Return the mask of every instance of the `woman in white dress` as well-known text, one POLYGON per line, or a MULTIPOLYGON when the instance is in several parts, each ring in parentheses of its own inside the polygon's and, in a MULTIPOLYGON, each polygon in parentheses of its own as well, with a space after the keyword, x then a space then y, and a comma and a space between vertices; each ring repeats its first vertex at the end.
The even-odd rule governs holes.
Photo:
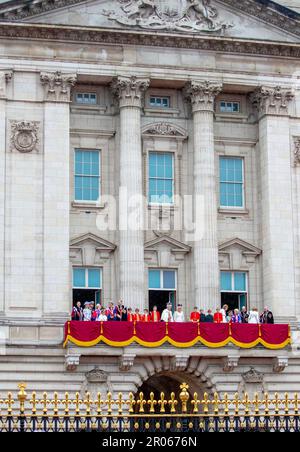
POLYGON ((220 314, 221 312, 223 318, 222 323, 227 323, 227 316, 228 306, 229 305, 225 304, 220 311, 220 314))
POLYGON ((257 308, 256 309, 255 307, 251 309, 249 313, 248 322, 250 324, 258 324, 260 323, 259 314, 257 308))
POLYGON ((174 322, 185 322, 185 319, 184 314, 182 310, 182 306, 180 303, 177 307, 177 309, 174 314, 174 322))

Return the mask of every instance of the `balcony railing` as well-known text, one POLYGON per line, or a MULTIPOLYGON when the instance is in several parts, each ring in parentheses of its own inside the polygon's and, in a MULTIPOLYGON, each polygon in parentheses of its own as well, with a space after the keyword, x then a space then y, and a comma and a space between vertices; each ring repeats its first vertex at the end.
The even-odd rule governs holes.
POLYGON ((146 398, 141 391, 136 398, 131 392, 127 398, 121 392, 114 399, 111 393, 102 396, 99 392, 94 400, 88 392, 82 398, 78 392, 72 397, 67 391, 61 399, 56 392, 51 396, 45 392, 39 398, 34 391, 29 396, 26 392, 26 384, 21 383, 17 394, 10 393, 0 399, 0 432, 79 432, 83 431, 110 432, 190 432, 271 431, 299 432, 299 401, 297 393, 291 398, 286 394, 280 396, 276 393, 272 396, 266 392, 260 399, 257 393, 251 400, 246 393, 241 397, 236 393, 232 399, 225 393, 222 398, 216 393, 210 398, 206 392, 200 399, 197 393, 190 395, 189 386, 185 383, 181 384, 177 395, 173 392, 168 396, 162 392, 157 399, 152 391, 146 398))

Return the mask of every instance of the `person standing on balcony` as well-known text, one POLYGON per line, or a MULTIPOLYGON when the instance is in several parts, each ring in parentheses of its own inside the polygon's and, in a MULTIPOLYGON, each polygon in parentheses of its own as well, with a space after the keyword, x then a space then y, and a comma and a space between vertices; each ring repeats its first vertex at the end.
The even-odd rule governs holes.
POLYGON ((260 317, 260 322, 264 324, 274 324, 274 320, 273 313, 270 311, 269 310, 267 306, 263 308, 265 309, 264 310, 260 317))
POLYGON ((199 321, 201 322, 205 322, 206 315, 205 314, 203 309, 200 309, 200 317, 199 321))
POLYGON ((132 314, 132 308, 128 308, 127 313, 127 321, 132 322, 134 321, 134 314, 132 314))
POLYGON ((85 302, 84 305, 85 307, 83 311, 83 321, 91 321, 92 313, 92 307, 90 303, 91 302, 85 302))
POLYGON ((75 306, 73 307, 71 317, 73 321, 82 321, 83 319, 83 310, 81 306, 81 302, 77 302, 75 306))
POLYGON ((137 308, 136 307, 135 312, 133 315, 133 320, 136 321, 142 321, 142 315, 140 313, 139 309, 137 308))
POLYGON ((190 315, 190 321, 195 322, 199 322, 200 318, 200 313, 197 306, 195 306, 193 311, 190 315))
POLYGON ((214 322, 214 323, 218 323, 218 324, 223 322, 223 316, 221 312, 220 313, 220 308, 218 307, 217 306, 216 311, 213 318, 214 322))
POLYGON ((240 312, 241 318, 241 323, 248 323, 249 313, 248 313, 246 308, 244 305, 241 310, 241 314, 240 312))
POLYGON ((231 319, 232 323, 242 323, 241 318, 241 316, 238 309, 236 309, 235 308, 234 313, 231 319))
POLYGON ((180 304, 178 304, 177 309, 174 314, 174 322, 185 322, 185 318, 184 313, 182 309, 182 305, 180 304))
POLYGON ((259 314, 257 308, 253 307, 252 310, 250 310, 248 321, 249 324, 259 324, 260 322, 259 314))
POLYGON ((144 309, 144 313, 142 317, 142 321, 145 322, 151 322, 151 317, 149 313, 148 309, 144 309))
POLYGON ((158 310, 157 311, 157 307, 155 304, 153 307, 153 310, 150 315, 151 317, 151 321, 154 322, 159 322, 160 320, 160 314, 158 310))
POLYGON ((206 316, 205 317, 205 322, 208 323, 213 323, 214 321, 211 309, 209 309, 206 316))
POLYGON ((164 309, 162 313, 161 320, 165 322, 173 322, 174 320, 172 310, 172 304, 170 303, 168 303, 166 309, 164 309))
POLYGON ((222 323, 227 323, 227 319, 226 316, 227 318, 228 305, 226 304, 224 304, 221 310, 220 311, 221 315, 222 313, 223 320, 222 318, 222 323))
POLYGON ((107 321, 107 315, 106 317, 104 308, 101 308, 100 310, 100 314, 97 316, 96 321, 101 321, 99 322, 107 321))

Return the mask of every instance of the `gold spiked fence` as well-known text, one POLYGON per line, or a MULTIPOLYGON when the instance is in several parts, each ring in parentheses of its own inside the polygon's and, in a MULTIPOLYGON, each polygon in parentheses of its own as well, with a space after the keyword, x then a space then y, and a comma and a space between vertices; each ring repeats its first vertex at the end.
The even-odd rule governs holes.
POLYGON ((210 396, 206 393, 201 397, 195 392, 192 396, 189 391, 189 386, 185 383, 181 384, 177 395, 173 392, 169 395, 161 392, 157 399, 152 391, 147 397, 141 391, 136 397, 132 392, 125 398, 120 391, 115 398, 109 391, 106 395, 99 393, 93 398, 89 392, 85 393, 83 397, 78 392, 71 396, 67 391, 62 398, 55 392, 51 397, 46 391, 38 396, 36 392, 26 393, 26 383, 20 383, 18 392, 14 395, 10 392, 4 397, 0 397, 0 431, 83 431, 115 432, 134 431, 153 432, 174 431, 178 432, 225 431, 300 431, 299 406, 298 393, 291 397, 286 393, 281 397, 277 392, 272 396, 265 392, 261 398, 257 393, 251 399, 246 392, 242 397, 237 393, 231 398, 226 393, 221 397, 217 392, 210 396))

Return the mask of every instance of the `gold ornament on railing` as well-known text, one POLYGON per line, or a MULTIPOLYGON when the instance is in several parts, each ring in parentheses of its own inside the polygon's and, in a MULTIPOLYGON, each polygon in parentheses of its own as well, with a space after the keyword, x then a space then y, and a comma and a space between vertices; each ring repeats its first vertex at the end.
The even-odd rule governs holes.
POLYGON ((188 391, 189 385, 185 384, 187 383, 182 383, 180 386, 181 391, 179 395, 181 401, 182 407, 182 413, 186 413, 187 411, 187 403, 189 399, 189 395, 188 391))
POLYGON ((27 385, 25 383, 21 383, 19 384, 18 385, 19 389, 20 389, 18 393, 18 398, 20 405, 20 414, 24 414, 25 402, 27 398, 27 394, 25 390, 27 385))
POLYGON ((219 406, 221 403, 220 399, 219 401, 218 393, 216 391, 214 394, 214 397, 211 403, 214 407, 214 414, 217 415, 218 415, 219 411, 219 406))
POLYGON ((56 416, 58 415, 60 400, 58 398, 58 393, 56 392, 55 391, 53 400, 51 400, 51 404, 53 405, 53 415, 56 416))
POLYGON ((32 395, 31 399, 30 400, 30 404, 32 407, 31 412, 32 410, 32 415, 35 416, 37 411, 36 404, 37 406, 36 393, 37 392, 33 392, 32 395))
POLYGON ((105 403, 107 407, 107 414, 110 415, 112 414, 112 409, 113 401, 111 392, 108 392, 107 395, 107 400, 105 400, 105 403))
POLYGON ((168 401, 168 405, 170 406, 170 412, 172 413, 176 413, 176 408, 175 408, 178 403, 178 402, 175 398, 175 394, 176 393, 172 392, 170 397, 172 398, 168 401))
POLYGON ((136 403, 139 407, 139 413, 143 413, 145 412, 144 409, 144 405, 146 404, 146 400, 144 400, 144 396, 143 392, 140 392, 139 394, 139 398, 136 403))
POLYGON ((160 394, 160 400, 158 400, 158 404, 160 407, 160 413, 165 413, 165 407, 168 403, 166 399, 165 401, 165 395, 162 391, 160 394))
POLYGON ((129 398, 126 402, 126 403, 128 406, 128 410, 130 414, 133 413, 134 413, 134 406, 136 403, 135 398, 134 400, 134 396, 132 392, 129 393, 129 398))
POLYGON ((152 391, 150 394, 150 398, 147 402, 147 403, 149 406, 149 413, 155 413, 155 405, 157 405, 157 401, 155 400, 154 399, 154 394, 152 391))
POLYGON ((194 408, 193 409, 193 414, 198 413, 198 405, 202 404, 201 403, 201 402, 198 398, 198 394, 195 392, 194 391, 193 400, 191 401, 191 405, 192 404, 194 408))
POLYGON ((86 407, 86 413, 84 413, 88 416, 90 415, 91 411, 91 406, 93 403, 91 399, 90 398, 90 393, 88 392, 86 392, 86 397, 83 402, 83 403, 86 407))
POLYGON ((116 400, 116 404, 118 407, 118 414, 121 415, 122 415, 123 411, 123 405, 127 404, 126 403, 123 399, 123 396, 121 392, 119 392, 118 395, 118 399, 116 400))

